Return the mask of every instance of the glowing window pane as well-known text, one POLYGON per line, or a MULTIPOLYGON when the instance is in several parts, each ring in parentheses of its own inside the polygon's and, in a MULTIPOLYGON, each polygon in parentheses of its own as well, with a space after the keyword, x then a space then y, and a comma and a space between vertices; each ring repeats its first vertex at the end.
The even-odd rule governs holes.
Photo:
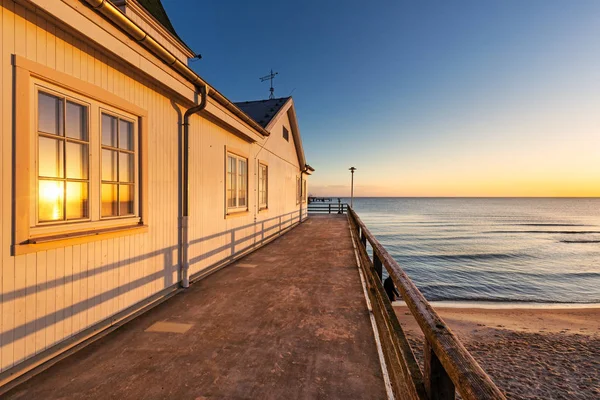
POLYGON ((134 214, 134 185, 120 185, 119 190, 120 202, 119 200, 120 212, 120 216, 134 214))
POLYGON ((88 145, 70 142, 66 142, 66 154, 67 178, 78 179, 88 179, 88 145))
POLYGON ((45 137, 39 136, 38 143, 39 143, 38 154, 39 152, 38 172, 39 176, 46 177, 51 177, 64 178, 64 173, 63 169, 64 163, 64 154, 63 150, 64 142, 63 140, 53 139, 45 137))
POLYGON ((238 206, 242 207, 246 205, 246 193, 247 171, 247 166, 245 160, 239 160, 239 169, 238 173, 239 181, 238 206))
POLYGON ((64 182, 58 181, 40 180, 38 187, 38 218, 40 222, 58 221, 64 219, 64 182))
POLYGON ((63 104, 62 99, 51 95, 40 92, 38 95, 38 131, 58 135, 62 135, 62 106, 63 104))
POLYGON ((103 217, 118 216, 118 201, 117 194, 118 192, 116 184, 102 184, 101 197, 101 213, 103 217))
POLYGON ((106 146, 117 147, 117 118, 110 116, 111 115, 102 114, 102 123, 101 121, 102 129, 102 145, 106 146))
POLYGON ((119 123, 119 148, 133 151, 134 149, 133 125, 131 122, 120 120, 119 123))
POLYGON ((236 205, 236 158, 228 156, 227 177, 227 207, 235 207, 236 205))
POLYGON ((88 189, 88 184, 85 182, 67 182, 66 211, 66 215, 67 219, 80 219, 88 217, 89 204, 88 189))
POLYGON ((119 153, 119 182, 134 182, 134 155, 126 153, 119 153))
POLYGON ((117 160, 118 152, 112 150, 102 149, 102 181, 117 181, 117 160))
POLYGON ((66 111, 66 136, 72 138, 84 141, 88 141, 87 126, 87 107, 78 104, 67 102, 66 111))

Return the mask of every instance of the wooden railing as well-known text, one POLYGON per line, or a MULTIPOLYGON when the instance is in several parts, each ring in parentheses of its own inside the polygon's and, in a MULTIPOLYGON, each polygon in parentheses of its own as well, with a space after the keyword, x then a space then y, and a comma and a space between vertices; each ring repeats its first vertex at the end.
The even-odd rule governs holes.
POLYGON ((349 207, 347 203, 332 202, 328 203, 308 203, 307 209, 309 214, 319 214, 317 213, 326 214, 344 214, 348 212, 348 207, 349 207))
POLYGON ((387 367, 395 397, 402 399, 422 399, 441 400, 454 399, 457 391, 463 399, 506 399, 502 393, 431 306, 407 275, 371 233, 352 208, 348 208, 348 216, 354 241, 358 251, 362 271, 365 277, 369 297, 377 325, 387 367), (424 335, 424 370, 420 369, 407 339, 381 283, 383 267, 388 272, 424 335), (367 251, 367 241, 372 249, 372 260, 367 251))

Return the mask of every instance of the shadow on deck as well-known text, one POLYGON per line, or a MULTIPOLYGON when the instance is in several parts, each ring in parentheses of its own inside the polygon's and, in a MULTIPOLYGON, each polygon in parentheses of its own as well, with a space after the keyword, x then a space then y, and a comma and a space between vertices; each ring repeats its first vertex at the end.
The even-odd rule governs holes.
POLYGON ((277 240, 193 285, 188 289, 10 391, 6 398, 117 398, 121 399, 156 398, 344 398, 387 398, 377 351, 358 271, 347 216, 313 216, 277 240))

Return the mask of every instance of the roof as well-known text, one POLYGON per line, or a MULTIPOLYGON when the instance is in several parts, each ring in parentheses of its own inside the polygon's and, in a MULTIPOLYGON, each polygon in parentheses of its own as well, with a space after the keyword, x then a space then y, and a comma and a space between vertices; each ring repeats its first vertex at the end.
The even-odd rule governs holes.
POLYGON ((272 119, 286 103, 290 97, 284 97, 282 98, 263 100, 239 102, 234 103, 235 105, 264 128, 267 126, 272 119))
POLYGON ((173 35, 184 45, 189 48, 185 43, 179 36, 175 30, 160 0, 137 0, 139 4, 147 10, 159 23, 173 35))

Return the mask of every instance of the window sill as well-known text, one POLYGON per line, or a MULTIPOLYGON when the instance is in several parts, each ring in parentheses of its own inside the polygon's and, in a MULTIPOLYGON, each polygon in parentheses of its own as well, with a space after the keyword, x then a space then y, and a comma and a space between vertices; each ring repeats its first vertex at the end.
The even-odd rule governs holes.
POLYGON ((225 214, 225 219, 235 218, 237 217, 246 216, 250 214, 249 210, 247 209, 243 210, 235 211, 228 211, 226 215, 225 214))
POLYGON ((270 210, 269 209, 268 207, 262 207, 264 208, 259 208, 258 213, 266 213, 270 210))
POLYGON ((22 244, 18 244, 13 246, 15 256, 25 254, 85 243, 118 237, 148 232, 148 226, 139 224, 112 228, 91 230, 40 237, 32 238, 22 244))

